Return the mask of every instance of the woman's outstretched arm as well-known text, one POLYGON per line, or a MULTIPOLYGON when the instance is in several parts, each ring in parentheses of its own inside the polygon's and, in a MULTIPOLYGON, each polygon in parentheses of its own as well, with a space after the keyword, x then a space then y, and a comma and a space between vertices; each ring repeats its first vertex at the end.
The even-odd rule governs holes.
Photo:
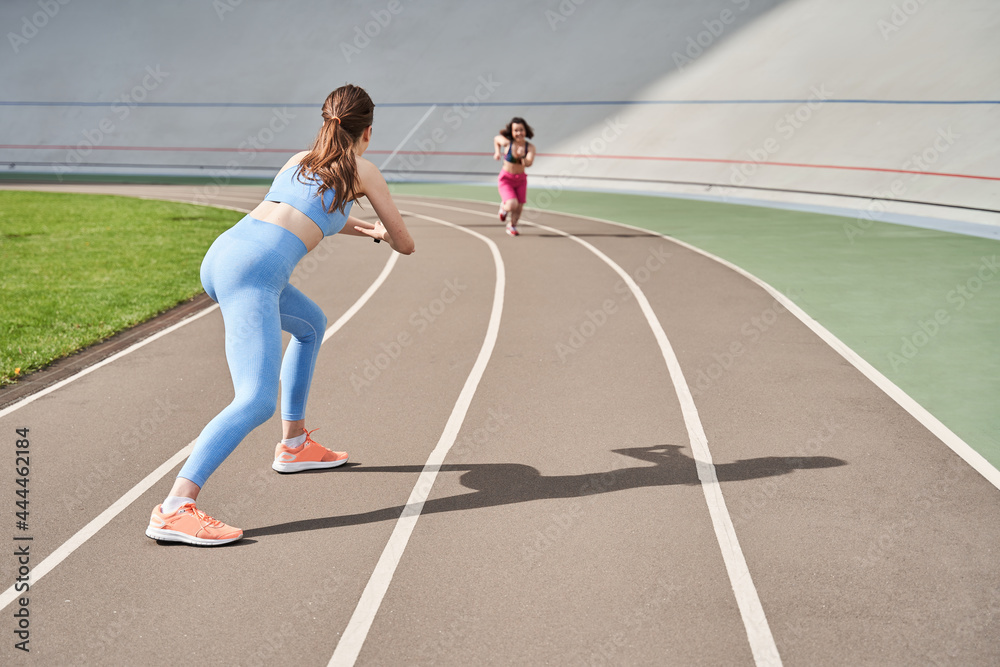
POLYGON ((494 139, 494 154, 493 158, 496 160, 500 160, 502 156, 502 153, 506 146, 506 139, 501 135, 496 135, 494 139))
POLYGON ((349 216, 343 228, 338 233, 347 235, 358 236, 372 236, 370 235, 361 230, 366 230, 370 231, 375 229, 375 225, 372 223, 353 216, 349 216))
POLYGON ((379 240, 385 240, 397 252, 408 255, 414 252, 415 244, 390 194, 387 183, 379 170, 370 161, 359 157, 357 161, 359 179, 363 193, 369 200, 379 218, 378 222, 369 230, 366 225, 353 225, 355 231, 379 240))
POLYGON ((522 161, 523 166, 528 167, 532 165, 535 157, 535 148, 533 144, 527 143, 527 148, 526 153, 522 161))

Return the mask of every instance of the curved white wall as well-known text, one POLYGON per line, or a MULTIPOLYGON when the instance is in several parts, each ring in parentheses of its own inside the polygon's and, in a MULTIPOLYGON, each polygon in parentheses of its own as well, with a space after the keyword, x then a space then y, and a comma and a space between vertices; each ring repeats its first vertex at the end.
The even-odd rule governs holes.
POLYGON ((734 0, 600 3, 594 0, 488 3, 393 1, 335 4, 227 0, 150 3, 133 0, 98 5, 67 0, 34 0, 0 4, 0 23, 6 30, 0 74, 0 161, 7 172, 200 174, 218 177, 271 176, 287 155, 308 145, 319 123, 319 103, 332 88, 349 81, 366 86, 378 105, 371 158, 395 178, 492 181, 491 137, 511 115, 523 115, 535 126, 540 156, 531 172, 568 185, 669 190, 674 182, 893 198, 1000 210, 1000 103, 1000 5, 991 0, 841 0, 734 0))
MULTIPOLYGON (((987 1, 930 2, 914 0, 889 2, 800 0, 781 6, 715 46, 678 71, 668 72, 637 95, 641 100, 791 100, 784 103, 755 103, 638 105, 623 109, 620 118, 627 130, 606 152, 615 155, 682 158, 678 160, 592 160, 585 175, 812 191, 1000 209, 1000 15, 1000 4, 987 1)), ((595 127, 559 146, 558 152, 576 152, 600 129, 595 127)), ((571 158, 544 164, 548 169, 572 172, 571 158)))

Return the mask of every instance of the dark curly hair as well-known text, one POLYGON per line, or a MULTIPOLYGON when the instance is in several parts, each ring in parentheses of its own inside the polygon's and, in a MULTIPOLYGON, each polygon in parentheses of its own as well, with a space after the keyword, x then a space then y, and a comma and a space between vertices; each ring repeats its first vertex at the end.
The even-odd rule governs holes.
POLYGON ((534 134, 532 129, 522 117, 514 117, 504 128, 500 130, 499 134, 509 140, 513 140, 512 128, 513 124, 520 124, 524 126, 527 139, 533 138, 534 134))

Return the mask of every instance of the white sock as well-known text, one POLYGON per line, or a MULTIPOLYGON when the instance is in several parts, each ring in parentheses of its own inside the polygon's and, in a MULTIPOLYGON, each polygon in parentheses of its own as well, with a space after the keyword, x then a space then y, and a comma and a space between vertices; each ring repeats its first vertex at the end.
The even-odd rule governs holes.
POLYGON ((303 434, 294 438, 287 439, 283 439, 280 443, 290 448, 295 448, 301 446, 305 442, 306 438, 306 434, 304 432, 303 434))
POLYGON ((178 508, 186 503, 195 503, 195 499, 185 497, 169 496, 163 501, 161 511, 165 514, 169 514, 175 512, 178 508))

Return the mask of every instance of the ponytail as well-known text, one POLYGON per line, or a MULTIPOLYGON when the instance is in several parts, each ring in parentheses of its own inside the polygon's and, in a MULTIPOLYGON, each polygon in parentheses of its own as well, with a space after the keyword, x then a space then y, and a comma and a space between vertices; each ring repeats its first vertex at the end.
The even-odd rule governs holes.
POLYGON ((361 87, 346 85, 332 92, 325 101, 322 108, 323 123, 311 149, 300 163, 301 168, 297 176, 301 182, 319 182, 318 195, 322 198, 327 189, 334 191, 334 199, 328 212, 343 211, 346 204, 359 196, 358 171, 354 146, 360 140, 364 130, 372 125, 374 104, 369 96, 361 87))

